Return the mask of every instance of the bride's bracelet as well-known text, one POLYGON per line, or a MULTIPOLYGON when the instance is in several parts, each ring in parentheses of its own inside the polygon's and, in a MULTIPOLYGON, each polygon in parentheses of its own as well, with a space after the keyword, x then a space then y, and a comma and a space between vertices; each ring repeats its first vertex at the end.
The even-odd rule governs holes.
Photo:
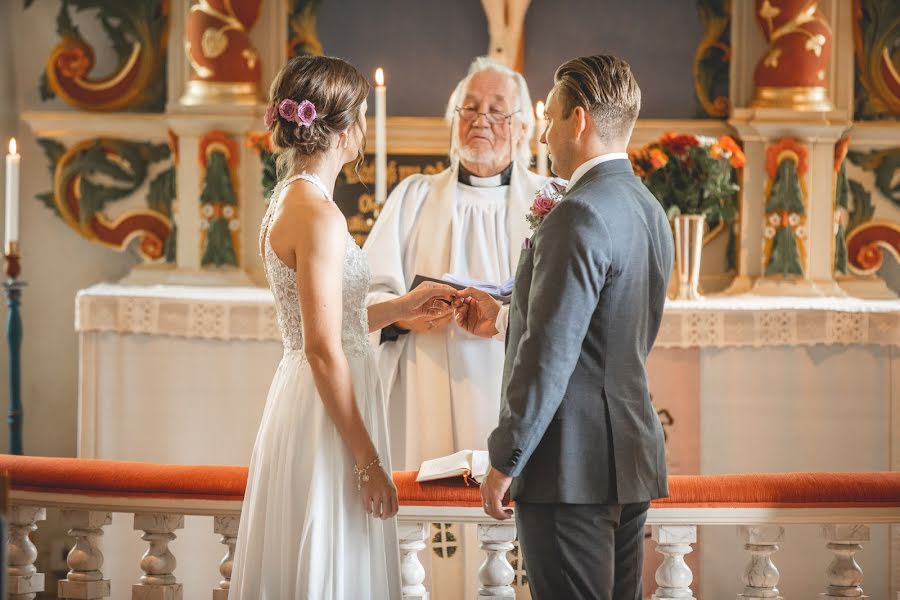
POLYGON ((380 458, 376 453, 376 457, 367 465, 362 469, 360 469, 354 464, 354 474, 358 477, 357 486, 358 491, 360 491, 363 483, 369 482, 371 478, 368 472, 370 468, 376 466, 381 466, 380 458))

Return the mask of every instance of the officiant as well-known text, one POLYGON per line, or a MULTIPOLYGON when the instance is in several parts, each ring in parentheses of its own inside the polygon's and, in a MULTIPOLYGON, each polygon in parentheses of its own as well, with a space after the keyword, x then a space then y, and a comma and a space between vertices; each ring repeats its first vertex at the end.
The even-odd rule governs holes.
MULTIPOLYGON (((450 168, 435 175, 414 174, 399 183, 389 196, 365 244, 372 274, 369 302, 379 302, 406 292, 417 274, 439 278, 447 274, 500 284, 514 275, 522 245, 529 232, 526 216, 536 191, 549 180, 528 170, 534 122, 528 85, 520 74, 497 62, 481 57, 474 60, 466 77, 457 86, 447 106, 446 117, 451 126, 450 168)), ((457 326, 451 316, 441 319, 397 323, 373 335, 379 346, 379 366, 387 395, 393 466, 397 469, 416 470, 423 460, 447 455, 462 449, 485 449, 487 436, 497 424, 504 355, 503 341, 478 339, 457 326)))

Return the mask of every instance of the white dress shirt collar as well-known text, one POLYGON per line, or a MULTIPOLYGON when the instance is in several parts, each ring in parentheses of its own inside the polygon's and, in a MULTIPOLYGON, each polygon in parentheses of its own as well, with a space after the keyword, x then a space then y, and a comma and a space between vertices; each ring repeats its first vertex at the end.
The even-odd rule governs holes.
POLYGON ((600 155, 590 159, 581 164, 573 173, 566 187, 566 193, 573 187, 582 176, 597 165, 611 160, 624 159, 628 160, 628 154, 624 152, 614 152, 600 155))

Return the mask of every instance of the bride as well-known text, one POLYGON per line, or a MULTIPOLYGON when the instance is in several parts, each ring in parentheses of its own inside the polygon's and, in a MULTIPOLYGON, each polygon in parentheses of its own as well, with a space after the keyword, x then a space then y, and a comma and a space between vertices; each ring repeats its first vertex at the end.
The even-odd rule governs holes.
POLYGON ((254 447, 237 540, 229 599, 234 600, 264 600, 367 598, 383 600, 400 598, 399 557, 394 516, 398 509, 397 491, 392 483, 382 391, 367 334, 399 320, 444 318, 450 311, 453 289, 442 286, 423 286, 395 300, 365 307, 370 272, 364 255, 347 230, 345 218, 331 199, 336 178, 345 162, 362 159, 369 83, 352 65, 336 58, 303 56, 291 59, 273 80, 265 122, 278 153, 277 166, 282 179, 276 187, 261 227, 260 248, 275 304, 285 352, 274 376, 254 447))

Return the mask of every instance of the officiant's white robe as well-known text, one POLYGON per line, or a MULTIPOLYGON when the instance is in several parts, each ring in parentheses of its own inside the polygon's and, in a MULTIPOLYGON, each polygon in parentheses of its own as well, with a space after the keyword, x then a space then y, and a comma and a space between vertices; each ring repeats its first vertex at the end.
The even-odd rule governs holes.
MULTIPOLYGON (((364 246, 373 276, 368 302, 379 302, 406 293, 416 274, 439 277, 447 273, 501 284, 515 273, 523 242, 530 233, 526 218, 536 192, 550 180, 514 164, 508 185, 500 186, 498 180, 472 178, 472 184, 494 187, 477 187, 459 182, 456 166, 435 175, 412 175, 398 184, 389 197, 364 246)), ((462 449, 486 449, 486 440, 498 421, 504 353, 503 341, 473 337, 453 323, 444 332, 401 335, 397 341, 381 344, 378 350, 380 371, 387 395, 393 466, 398 469, 416 470, 424 459, 445 456, 462 449)), ((380 338, 376 331, 373 342, 380 338)))

